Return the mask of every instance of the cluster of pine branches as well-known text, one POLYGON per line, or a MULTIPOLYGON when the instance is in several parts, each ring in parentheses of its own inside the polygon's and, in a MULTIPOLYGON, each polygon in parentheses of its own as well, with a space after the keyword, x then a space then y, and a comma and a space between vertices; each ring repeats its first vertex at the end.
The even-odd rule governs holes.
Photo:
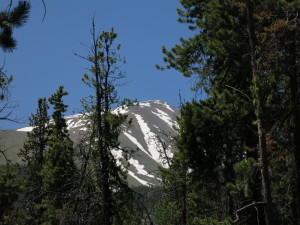
POLYGON ((192 88, 196 91, 202 91, 208 96, 203 100, 196 100, 183 104, 179 121, 179 134, 176 141, 178 150, 169 169, 162 171, 164 193, 158 209, 158 224, 268 224, 300 224, 300 100, 299 96, 300 84, 299 55, 299 14, 300 6, 299 1, 271 0, 212 0, 206 1, 180 0, 183 8, 178 10, 180 17, 179 21, 188 24, 194 35, 188 39, 181 39, 181 43, 169 50, 163 48, 165 67, 157 66, 161 69, 174 68, 187 77, 193 77, 199 82, 192 88))

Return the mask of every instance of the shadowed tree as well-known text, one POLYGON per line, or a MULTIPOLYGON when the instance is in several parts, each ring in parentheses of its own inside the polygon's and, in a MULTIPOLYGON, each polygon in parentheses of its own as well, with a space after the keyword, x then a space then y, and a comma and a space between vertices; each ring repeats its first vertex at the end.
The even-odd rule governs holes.
POLYGON ((45 156, 45 162, 40 174, 42 178, 42 191, 44 196, 40 206, 44 211, 43 216, 44 221, 53 223, 64 222, 66 211, 70 208, 70 203, 73 199, 72 192, 75 188, 74 185, 76 178, 77 171, 74 159, 74 154, 73 143, 70 138, 68 133, 67 126, 64 116, 68 106, 64 104, 62 98, 69 93, 64 90, 63 86, 60 86, 55 94, 52 95, 49 99, 50 104, 53 105, 54 110, 52 116, 53 119, 49 126, 49 136, 47 144, 50 147, 45 156))
POLYGON ((19 156, 21 157, 25 164, 23 168, 26 177, 24 185, 25 189, 23 196, 22 201, 25 211, 28 220, 32 222, 36 220, 38 221, 41 212, 39 211, 37 206, 41 203, 43 196, 42 190, 43 182, 41 172, 44 166, 45 160, 46 151, 49 133, 49 117, 47 112, 49 107, 46 98, 40 98, 38 101, 38 107, 36 113, 32 115, 29 119, 30 123, 28 124, 33 128, 32 131, 27 133, 27 138, 24 144, 24 148, 20 150, 19 156))
POLYGON ((90 74, 84 74, 83 81, 92 89, 94 93, 90 98, 83 100, 86 114, 89 139, 85 142, 88 143, 86 159, 90 161, 82 165, 86 168, 81 171, 93 171, 88 175, 81 174, 85 177, 86 181, 82 180, 80 183, 86 182, 88 176, 93 181, 94 189, 93 194, 97 200, 88 204, 94 206, 88 211, 95 212, 91 216, 95 224, 100 223, 104 225, 119 224, 130 224, 130 221, 137 219, 136 215, 137 211, 133 201, 135 193, 128 187, 126 178, 127 176, 127 161, 130 150, 121 148, 118 138, 121 132, 126 126, 126 122, 127 116, 116 113, 112 113, 111 108, 119 105, 120 103, 116 88, 119 85, 123 85, 122 80, 125 76, 124 72, 121 70, 121 66, 125 63, 125 59, 119 55, 120 45, 114 43, 117 35, 112 28, 110 31, 104 31, 97 35, 95 29, 94 20, 91 27, 92 42, 88 57, 79 56, 91 63, 90 74), (120 159, 115 154, 122 155, 122 163, 118 162, 120 159))

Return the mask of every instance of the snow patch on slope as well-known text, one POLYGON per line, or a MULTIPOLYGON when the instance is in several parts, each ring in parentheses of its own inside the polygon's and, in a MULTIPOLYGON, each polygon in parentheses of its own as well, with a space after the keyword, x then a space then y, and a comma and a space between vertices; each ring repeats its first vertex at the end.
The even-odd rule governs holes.
POLYGON ((111 152, 112 154, 116 160, 116 165, 121 167, 122 171, 124 168, 124 167, 121 162, 121 161, 123 158, 123 151, 119 149, 115 149, 111 150, 111 152))
POLYGON ((160 164, 161 164, 160 155, 158 151, 157 150, 156 134, 152 132, 147 124, 144 120, 143 117, 137 114, 133 114, 136 118, 143 134, 144 134, 144 139, 148 145, 148 150, 154 160, 160 164))
POLYGON ((175 113, 175 111, 170 105, 163 101, 159 100, 155 100, 151 102, 162 105, 170 111, 174 113, 175 113))
POLYGON ((24 127, 19 129, 15 130, 17 131, 24 132, 31 132, 33 129, 33 127, 24 127))
POLYGON ((128 113, 129 109, 128 106, 120 106, 118 107, 112 111, 112 113, 117 114, 124 114, 128 113))
POLYGON ((144 169, 145 167, 145 166, 140 164, 139 161, 132 158, 130 158, 128 162, 136 168, 138 172, 136 173, 149 177, 154 178, 154 176, 150 174, 144 169))
POLYGON ((78 120, 77 122, 72 120, 67 120, 67 123, 66 121, 69 130, 72 129, 84 126, 86 125, 84 121, 82 120, 78 120))
MULTIPOLYGON (((132 166, 137 170, 137 174, 151 178, 155 178, 154 176, 150 174, 144 169, 145 167, 145 166, 140 164, 139 161, 132 158, 131 157, 128 161, 130 165, 131 166, 132 166)), ((122 159, 124 158, 123 153, 123 151, 119 149, 113 149, 111 152, 114 157, 116 160, 116 165, 121 167, 120 168, 123 170, 125 170, 125 168, 123 164, 122 163, 122 159)), ((149 186, 152 185, 152 184, 140 178, 133 172, 129 170, 128 169, 128 174, 130 175, 140 183, 143 185, 149 186)))
POLYGON ((152 111, 152 113, 159 117, 161 119, 168 124, 169 127, 172 128, 177 125, 175 121, 174 123, 174 120, 166 113, 159 109, 156 109, 157 112, 152 111))
POLYGON ((133 172, 129 170, 128 173, 129 175, 135 179, 140 183, 145 186, 148 186, 149 188, 150 184, 149 183, 143 180, 136 176, 133 172))
POLYGON ((168 104, 164 104, 165 107, 172 112, 175 113, 174 109, 169 105, 168 104))
POLYGON ((148 102, 139 102, 139 104, 137 104, 143 108, 144 107, 151 107, 151 104, 148 102))
POLYGON ((124 135, 131 141, 141 150, 147 154, 147 155, 151 157, 151 156, 143 147, 138 141, 138 140, 127 132, 124 132, 124 135))

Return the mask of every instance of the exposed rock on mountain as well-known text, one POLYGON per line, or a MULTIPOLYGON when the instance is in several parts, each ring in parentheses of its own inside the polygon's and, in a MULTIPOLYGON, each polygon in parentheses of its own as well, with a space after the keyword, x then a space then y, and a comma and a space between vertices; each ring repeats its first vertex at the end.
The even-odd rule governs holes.
MULTIPOLYGON (((119 139, 121 147, 129 148, 135 150, 129 161, 130 165, 128 173, 128 178, 129 182, 132 186, 147 185, 145 186, 157 185, 159 182, 159 178, 157 174, 158 165, 167 166, 166 162, 161 158, 161 154, 165 149, 165 153, 172 157, 174 148, 170 140, 175 136, 176 132, 174 128, 177 126, 176 119, 179 112, 163 101, 155 100, 157 101, 149 101, 141 102, 137 105, 119 107, 113 110, 113 112, 128 115, 128 120, 132 121, 131 126, 127 127, 121 134, 119 139)), ((33 127, 26 127, 15 130, 0 130, 0 143, 2 143, 2 149, 7 149, 6 154, 8 159, 21 163, 20 159, 16 156, 20 148, 21 148, 26 137, 26 133, 31 131, 33 127)), ((71 139, 76 143, 86 131, 86 122, 81 114, 74 115, 65 117, 68 127, 71 139)), ((122 161, 122 152, 119 150, 114 150, 113 153, 118 160, 122 161)), ((6 161, 2 156, 0 162, 2 164, 6 161)))

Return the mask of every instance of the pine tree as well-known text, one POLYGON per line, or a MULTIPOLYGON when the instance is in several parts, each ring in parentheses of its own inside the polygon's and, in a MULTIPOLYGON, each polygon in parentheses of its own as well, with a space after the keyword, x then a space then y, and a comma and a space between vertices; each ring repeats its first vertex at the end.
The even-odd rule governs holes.
POLYGON ((73 198, 72 193, 74 189, 74 181, 76 177, 77 169, 74 160, 74 154, 73 143, 69 137, 66 122, 64 118, 64 114, 68 108, 63 102, 62 97, 68 94, 61 85, 55 94, 52 95, 49 99, 50 104, 53 105, 54 111, 52 115, 53 120, 49 126, 49 136, 47 144, 49 148, 45 157, 45 162, 41 172, 42 179, 43 183, 42 190, 44 194, 44 197, 40 206, 42 210, 44 210, 43 218, 45 222, 52 224, 62 222, 65 216, 65 211, 69 209, 69 204, 73 198))
POLYGON ((49 134, 49 122, 48 109, 49 107, 46 98, 40 98, 38 101, 38 107, 36 113, 32 115, 29 119, 30 123, 28 124, 33 128, 32 131, 27 133, 27 138, 24 144, 24 148, 20 150, 19 156, 21 157, 25 165, 23 167, 23 173, 25 174, 24 195, 22 200, 23 208, 26 209, 26 215, 28 215, 28 219, 34 219, 32 220, 39 219, 40 213, 37 207, 41 202, 43 198, 43 192, 42 188, 43 184, 43 180, 41 174, 43 168, 45 163, 45 157, 47 149, 48 138, 49 134))
POLYGON ((21 186, 20 182, 17 178, 18 170, 19 169, 16 165, 7 164, 5 165, 0 167, 0 223, 3 224, 14 224, 14 216, 16 215, 14 206, 17 202, 19 198, 21 191, 21 186))
POLYGON ((7 6, 6 10, 1 11, 0 14, 0 47, 5 51, 11 51, 16 48, 16 41, 13 37, 13 29, 21 27, 27 22, 29 16, 30 8, 30 2, 26 1, 19 1, 17 7, 16 5, 13 9, 12 6, 12 0, 8 6, 7 6))
MULTIPOLYGON (((252 131, 253 111, 246 112, 252 108, 249 98, 251 92, 250 87, 251 80, 249 63, 245 16, 241 17, 236 7, 229 1, 187 1, 181 1, 185 10, 179 10, 180 21, 188 24, 195 35, 187 40, 181 39, 181 44, 176 46, 169 51, 164 48, 166 68, 175 68, 188 77, 195 76, 199 81, 194 88, 196 90, 200 88, 206 91, 209 96, 207 100, 200 103, 188 105, 182 109, 179 134, 179 145, 189 162, 188 166, 195 170, 193 175, 204 182, 202 191, 209 193, 210 200, 201 200, 203 205, 207 207, 204 211, 198 211, 199 214, 207 215, 207 211, 211 217, 223 220, 230 215, 234 220, 234 211, 241 206, 234 203, 233 198, 245 198, 241 196, 236 197, 231 194, 229 189, 225 188, 227 182, 231 182, 235 177, 233 165, 248 156, 245 150, 246 145, 256 147, 257 141, 251 141, 256 134, 252 131), (224 204, 227 212, 223 212, 224 204), (210 206, 207 202, 213 203, 210 206)), ((201 192, 195 194, 201 196, 201 192)))
MULTIPOLYGON (((184 10, 179 10, 180 22, 187 23, 195 35, 188 39, 181 39, 181 43, 170 50, 163 48, 165 64, 165 68, 174 68, 187 77, 194 76, 199 81, 194 88, 205 90, 209 98, 200 104, 202 109, 198 109, 201 113, 193 112, 182 119, 184 127, 180 134, 184 138, 183 145, 189 165, 192 169, 202 168, 198 171, 218 169, 218 165, 228 166, 229 176, 224 176, 230 188, 232 180, 236 185, 240 182, 239 177, 243 177, 249 191, 247 196, 235 195, 233 191, 221 196, 237 197, 237 203, 231 211, 232 217, 247 218, 246 223, 251 224, 262 223, 261 211, 255 212, 252 202, 261 202, 259 209, 265 204, 270 209, 272 205, 270 185, 267 180, 268 168, 267 163, 270 158, 261 151, 258 155, 258 150, 270 148, 275 139, 279 140, 285 136, 282 124, 288 121, 286 110, 291 107, 285 105, 290 86, 287 85, 288 76, 283 76, 287 68, 294 68, 295 62, 286 53, 286 44, 292 41, 284 41, 286 36, 295 37, 289 34, 290 24, 296 21, 292 15, 298 10, 296 0, 289 3, 282 1, 251 1, 254 7, 253 16, 254 25, 248 22, 246 1, 221 1, 217 0, 201 1, 181 0, 184 10), (232 151, 228 161, 221 161, 229 156, 222 147, 223 144, 232 151), (212 159, 216 156, 215 164, 207 164, 204 159, 208 158, 211 153, 212 159), (248 175, 242 174, 240 168, 252 167, 248 175), (258 125, 260 134, 256 134, 254 124, 258 125), (284 62, 284 58, 290 58, 289 66, 284 62), (196 118, 198 114, 198 122, 193 123, 191 118, 196 118), (265 198, 261 195, 261 190, 267 190, 264 192, 265 198), (251 27, 252 36, 247 32, 251 27), (268 183, 261 187, 260 182, 268 183), (295 7, 293 12, 291 5, 295 7), (231 126, 228 120, 232 120, 231 126)), ((276 145, 276 149, 284 152, 284 148, 276 145)), ((267 221, 272 219, 271 215, 266 215, 267 221)), ((272 185, 280 184, 279 178, 272 185)), ((274 159, 271 168, 276 167, 274 159)), ((268 151, 270 156, 277 153, 268 151)), ((298 82, 294 80, 294 86, 298 82)), ((287 160, 290 156, 285 155, 287 160)), ((293 104, 295 108, 298 104, 293 104)))
POLYGON ((189 180, 188 175, 188 169, 184 161, 183 157, 180 156, 180 153, 177 152, 171 160, 170 158, 170 164, 169 168, 165 168, 161 167, 159 169, 161 174, 162 180, 162 189, 163 195, 158 203, 155 208, 155 222, 160 225, 165 224, 177 224, 184 225, 189 224, 187 219, 190 219, 190 214, 191 214, 189 205, 192 205, 192 202, 188 202, 188 195, 190 194, 188 188, 188 184, 189 180))
POLYGON ((92 65, 90 70, 91 75, 84 74, 83 80, 88 86, 92 88, 95 94, 91 98, 90 104, 85 100, 86 117, 90 128, 88 141, 89 145, 87 149, 89 157, 90 161, 83 165, 94 172, 90 178, 94 181, 95 189, 98 190, 97 197, 100 201, 95 203, 93 209, 101 213, 93 214, 95 221, 100 221, 102 225, 121 224, 127 224, 135 213, 133 209, 133 200, 134 194, 129 188, 126 179, 126 168, 122 165, 117 164, 117 160, 113 154, 114 151, 122 151, 125 160, 128 156, 128 152, 124 149, 120 149, 118 138, 126 120, 127 116, 111 113, 111 107, 118 105, 119 101, 117 94, 116 87, 124 76, 124 72, 120 71, 120 66, 126 61, 117 53, 121 46, 114 43, 117 35, 112 28, 109 32, 103 31, 98 37, 95 30, 94 20, 91 31, 93 41, 90 50, 90 55, 87 57, 81 57, 88 60, 92 65))
MULTIPOLYGON (((30 2, 26 1, 19 1, 17 6, 12 8, 13 1, 10 1, 5 10, 0 11, 0 47, 4 51, 13 51, 16 47, 16 41, 13 37, 13 29, 21 27, 26 23, 29 16, 30 6, 30 2)), ((19 120, 16 118, 12 118, 12 113, 16 106, 16 105, 10 102, 10 92, 11 84, 14 76, 7 75, 3 65, 0 69, 0 120, 7 120, 15 122, 19 120)), ((1 154, 4 154, 4 150, 0 149, 1 154)))
POLYGON ((287 53, 287 57, 280 63, 285 64, 285 72, 289 80, 287 87, 287 92, 289 96, 290 101, 289 102, 292 107, 292 115, 293 124, 292 128, 291 133, 293 133, 293 153, 295 160, 295 188, 296 210, 296 224, 300 225, 300 141, 300 100, 299 96, 300 84, 300 78, 299 61, 298 63, 299 55, 299 15, 300 5, 298 1, 290 1, 284 3, 284 9, 289 12, 289 17, 284 20, 285 22, 280 30, 276 31, 279 32, 285 29, 285 36, 281 39, 283 39, 281 44, 285 47, 287 53))

